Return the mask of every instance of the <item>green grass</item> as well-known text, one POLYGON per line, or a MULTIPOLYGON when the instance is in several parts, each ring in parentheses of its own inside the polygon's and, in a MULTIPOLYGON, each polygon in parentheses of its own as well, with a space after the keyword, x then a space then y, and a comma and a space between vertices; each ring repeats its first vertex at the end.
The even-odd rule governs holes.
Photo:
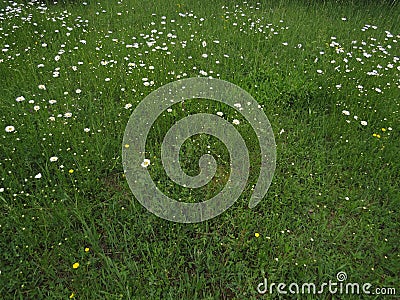
MULTIPOLYGON (((305 295, 260 295, 255 288, 265 277, 270 282, 300 283, 337 281, 336 274, 341 271, 348 273, 347 282, 371 283, 373 287, 393 287, 400 294, 399 207, 399 168, 400 6, 375 2, 293 1, 197 1, 88 1, 87 5, 75 2, 41 5, 24 1, 17 3, 1 0, 0 61, 0 214, 0 294, 3 299, 139 299, 272 299, 280 298, 347 299, 360 297, 339 294, 305 295), (249 92, 263 107, 274 130, 277 147, 277 168, 266 198, 252 210, 246 205, 259 171, 258 143, 252 130, 236 111, 210 100, 201 105, 193 101, 175 106, 158 119, 147 140, 147 148, 151 163, 149 171, 161 190, 175 199, 181 198, 189 202, 211 197, 220 191, 229 176, 229 156, 225 147, 215 139, 201 135, 184 144, 184 168, 191 176, 198 173, 198 157, 210 150, 219 163, 216 175, 204 189, 187 190, 167 180, 160 158, 160 145, 166 132, 174 122, 192 113, 223 111, 225 120, 239 119, 238 131, 245 137, 252 164, 248 185, 240 199, 226 212, 211 220, 195 224, 179 224, 160 219, 146 210, 133 196, 124 177, 121 156, 123 134, 130 115, 138 103, 152 91, 169 82, 196 76, 210 76, 232 82, 249 92), (14 126, 14 131, 8 133, 5 126, 14 126), (15 101, 22 95, 25 101, 15 101)), ((365 296, 369 299, 382 299, 379 295, 365 296)))

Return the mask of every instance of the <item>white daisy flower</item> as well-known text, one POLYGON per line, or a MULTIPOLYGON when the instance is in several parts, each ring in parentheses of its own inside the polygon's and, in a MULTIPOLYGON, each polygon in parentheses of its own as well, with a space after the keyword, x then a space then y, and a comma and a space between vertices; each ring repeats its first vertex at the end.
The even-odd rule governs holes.
POLYGON ((143 168, 147 168, 150 164, 150 160, 148 159, 144 159, 144 160, 141 164, 141 165, 143 168))
POLYGON ((18 102, 21 102, 25 100, 25 97, 24 96, 20 96, 16 98, 17 103, 18 102))
POLYGON ((10 125, 11 126, 6 126, 5 129, 6 132, 11 132, 15 131, 15 127, 10 125))

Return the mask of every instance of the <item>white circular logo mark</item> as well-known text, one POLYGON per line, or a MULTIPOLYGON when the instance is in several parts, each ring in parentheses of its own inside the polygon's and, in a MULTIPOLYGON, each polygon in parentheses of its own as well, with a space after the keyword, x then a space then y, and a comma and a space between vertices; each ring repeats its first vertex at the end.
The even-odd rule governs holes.
POLYGON ((217 167, 214 157, 208 154, 203 155, 199 160, 200 173, 195 176, 189 176, 181 168, 179 161, 179 151, 183 143, 193 135, 204 133, 214 136, 224 143, 230 155, 230 176, 224 188, 212 198, 202 202, 194 203, 180 202, 170 198, 160 191, 153 181, 146 167, 148 163, 145 153, 146 140, 152 125, 163 112, 173 105, 192 98, 212 100, 224 103, 237 110, 251 125, 257 137, 260 148, 261 165, 258 179, 249 202, 249 207, 253 208, 263 199, 271 183, 276 165, 276 146, 273 132, 268 119, 259 105, 251 95, 236 85, 223 80, 206 78, 188 78, 167 84, 154 91, 142 100, 133 112, 127 124, 124 134, 122 156, 125 175, 131 190, 135 197, 147 210, 164 219, 182 223, 196 223, 216 217, 232 206, 242 193, 247 183, 250 167, 248 150, 243 138, 231 123, 216 115, 201 113, 190 115, 176 122, 169 130, 164 138, 161 148, 161 159, 166 172, 170 179, 179 185, 191 188, 196 188, 206 185, 213 177, 217 167))
POLYGON ((347 278, 347 274, 345 272, 341 271, 337 273, 337 280, 340 281, 345 281, 347 278))

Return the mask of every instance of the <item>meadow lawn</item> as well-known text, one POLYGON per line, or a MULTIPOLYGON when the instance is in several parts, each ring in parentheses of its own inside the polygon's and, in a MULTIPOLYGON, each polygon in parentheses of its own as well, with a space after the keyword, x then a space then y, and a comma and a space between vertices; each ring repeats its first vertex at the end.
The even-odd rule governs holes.
MULTIPOLYGON (((359 295, 332 293, 296 295, 260 294, 256 287, 266 278, 269 283, 316 283, 338 282, 337 273, 346 272, 347 282, 370 283, 372 294, 379 288, 395 288, 400 295, 400 176, 399 172, 400 86, 400 8, 398 1, 252 1, 194 0, 166 1, 106 0, 66 1, 0 0, 0 294, 2 299, 296 299, 360 299, 359 295), (208 151, 219 162, 215 177, 201 190, 186 190, 167 179, 161 160, 160 148, 164 135, 177 120, 198 112, 213 114, 232 122, 246 140, 252 164, 246 189, 235 204, 218 217, 200 223, 184 224, 167 221, 148 212, 134 197, 124 177, 121 155, 125 126, 138 103, 151 92, 169 82, 197 76, 223 79, 244 88, 261 105, 273 128, 277 149, 276 171, 266 197, 252 210, 247 205, 259 172, 259 144, 250 126, 236 109, 208 100, 200 104, 194 100, 175 105, 159 117, 149 133, 146 148, 150 162, 148 169, 156 185, 172 198, 184 201, 202 201, 221 191, 229 176, 229 155, 219 140, 202 134, 184 144, 182 166, 190 175, 197 175, 199 157, 208 151)), ((382 299, 382 295, 363 295, 369 299, 382 299)))

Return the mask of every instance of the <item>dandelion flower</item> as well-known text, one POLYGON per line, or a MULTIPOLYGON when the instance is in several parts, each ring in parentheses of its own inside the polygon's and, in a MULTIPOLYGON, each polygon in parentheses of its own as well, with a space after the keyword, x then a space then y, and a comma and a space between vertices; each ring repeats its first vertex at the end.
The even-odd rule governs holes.
POLYGON ((71 168, 68 172, 71 174, 74 172, 73 168, 72 170, 71 168))
POLYGON ((84 250, 85 252, 89 252, 90 250, 87 246, 84 250))
POLYGON ((71 299, 73 299, 75 296, 75 294, 73 293, 68 297, 71 299))
POLYGON ((257 231, 255 234, 255 238, 256 236, 257 238, 261 236, 260 235, 257 231))
POLYGON ((144 160, 141 164, 141 165, 143 168, 147 168, 150 164, 150 160, 148 159, 144 159, 144 160))
POLYGON ((75 269, 77 269, 78 268, 80 264, 77 262, 75 263, 74 263, 72 267, 75 269))

